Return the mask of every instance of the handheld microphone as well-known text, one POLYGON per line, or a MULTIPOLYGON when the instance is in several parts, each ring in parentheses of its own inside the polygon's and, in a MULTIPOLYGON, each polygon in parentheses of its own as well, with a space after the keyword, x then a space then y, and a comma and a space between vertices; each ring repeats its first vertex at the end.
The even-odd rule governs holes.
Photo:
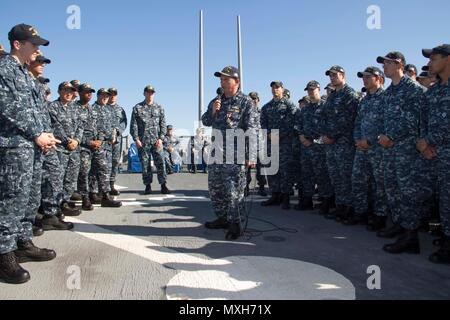
POLYGON ((224 93, 224 89, 221 87, 220 87, 216 90, 217 96, 218 101, 220 98, 221 100, 221 97, 224 93))

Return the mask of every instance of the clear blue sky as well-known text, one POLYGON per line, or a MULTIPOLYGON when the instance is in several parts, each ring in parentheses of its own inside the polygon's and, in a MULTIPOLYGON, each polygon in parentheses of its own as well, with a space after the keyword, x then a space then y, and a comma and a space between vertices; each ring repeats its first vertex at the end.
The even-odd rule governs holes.
POLYGON ((42 49, 53 62, 46 68, 46 76, 50 79, 55 99, 56 87, 62 81, 76 79, 91 83, 95 88, 114 86, 119 89, 119 102, 130 116, 133 105, 143 100, 142 92, 145 85, 152 84, 157 90, 156 100, 165 107, 169 124, 192 131, 197 116, 198 94, 198 24, 199 10, 204 9, 205 69, 205 106, 214 96, 219 83, 212 73, 227 65, 237 65, 236 16, 241 14, 243 45, 245 92, 259 91, 263 104, 271 98, 269 83, 273 80, 280 79, 291 92, 295 101, 304 94, 305 84, 312 79, 318 80, 324 87, 328 81, 323 72, 332 65, 339 64, 346 69, 349 84, 359 90, 363 85, 355 74, 369 65, 376 65, 375 57, 397 49, 405 54, 408 63, 416 64, 419 68, 427 62, 421 55, 421 49, 449 42, 448 16, 450 5, 449 0, 407 1, 363 0, 333 1, 329 0, 317 1, 217 0, 114 1, 60 0, 22 1, 0 0, 0 42, 8 48, 7 33, 13 25, 23 22, 34 25, 42 36, 50 40, 50 46, 42 49), (381 9, 381 30, 369 30, 366 25, 368 5, 377 4, 381 9), (74 4, 81 8, 81 30, 66 29, 67 7, 74 4))

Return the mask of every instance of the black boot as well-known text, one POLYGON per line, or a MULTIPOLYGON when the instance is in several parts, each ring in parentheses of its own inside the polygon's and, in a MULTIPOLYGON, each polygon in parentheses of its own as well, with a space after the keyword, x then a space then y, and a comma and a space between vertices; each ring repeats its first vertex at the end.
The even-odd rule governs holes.
POLYGON ((225 236, 226 240, 235 240, 239 238, 242 234, 242 231, 239 224, 237 223, 233 223, 231 224, 230 225, 228 231, 225 236))
POLYGON ((119 196, 120 194, 121 193, 117 190, 115 188, 114 182, 110 182, 110 189, 111 187, 110 195, 115 196, 119 196))
POLYGON ((0 279, 7 283, 14 284, 19 284, 24 283, 30 280, 30 274, 24 269, 19 265, 18 261, 14 252, 10 252, 5 254, 0 254, 0 279))
POLYGON ((386 224, 387 217, 383 216, 381 216, 373 215, 366 228, 369 231, 377 231, 381 230, 385 228, 386 224))
POLYGON ((343 224, 346 225, 350 226, 355 225, 367 225, 368 222, 367 213, 358 214, 354 212, 350 212, 347 218, 343 220, 343 224))
POLYGON ((41 220, 36 219, 35 222, 32 227, 33 235, 35 237, 42 236, 44 234, 44 230, 42 226, 41 220))
POLYGON ((171 194, 171 192, 168 188, 166 184, 167 183, 165 183, 161 185, 161 194, 171 194))
POLYGON ((319 213, 321 215, 328 215, 330 211, 331 199, 332 198, 323 198, 322 202, 320 206, 319 213))
POLYGON ((409 253, 418 254, 420 253, 420 245, 417 230, 406 230, 406 232, 398 238, 396 242, 392 244, 388 244, 383 247, 383 250, 389 253, 396 254, 405 252, 409 253))
POLYGON ((287 192, 286 194, 281 194, 281 208, 284 210, 289 210, 290 208, 290 196, 287 192))
POLYGON ((148 186, 147 184, 144 192, 144 195, 150 195, 152 192, 151 184, 148 184, 148 186))
POLYGON ((342 210, 335 214, 335 217, 336 221, 341 222, 343 223, 346 219, 350 218, 354 213, 354 209, 351 207, 347 206, 343 205, 345 206, 342 206, 342 210))
POLYGON ((73 209, 76 209, 77 207, 76 203, 72 201, 68 201, 70 202, 67 202, 69 207, 73 209))
POLYGON ((71 196, 70 200, 73 201, 81 201, 82 199, 82 197, 80 193, 75 191, 71 196))
POLYGON ((450 237, 446 236, 442 237, 441 245, 438 251, 429 256, 429 260, 434 263, 443 264, 450 264, 450 237))
POLYGON ((89 193, 89 197, 92 204, 100 204, 102 203, 102 199, 99 195, 98 193, 89 193))
POLYGON ((267 194, 265 190, 264 186, 259 186, 258 193, 258 195, 265 197, 267 196, 267 194))
POLYGON ((43 228, 45 231, 56 230, 69 230, 73 229, 74 225, 72 223, 63 221, 63 220, 58 218, 57 216, 45 215, 43 219, 42 220, 42 224, 43 228))
POLYGON ((438 234, 439 238, 433 240, 432 244, 437 247, 441 247, 442 246, 444 242, 446 237, 445 236, 443 232, 441 231, 439 231, 438 234))
POLYGON ((105 192, 104 191, 101 203, 102 208, 103 207, 116 207, 114 208, 120 207, 122 206, 122 202, 113 200, 110 196, 109 193, 105 192))
POLYGON ((88 196, 87 195, 83 195, 82 200, 82 210, 85 211, 92 211, 94 208, 88 196))
POLYGON ((219 218, 213 221, 205 223, 205 227, 208 229, 225 229, 229 228, 229 224, 226 219, 227 218, 220 217, 219 218))
POLYGON ((274 192, 268 200, 261 202, 261 205, 264 206, 276 206, 280 205, 280 193, 274 192))
MULTIPOLYGON (((65 219, 65 215, 60 211, 62 210, 58 210, 57 214, 56 215, 57 218, 61 220, 64 220, 65 219)), ((44 216, 43 214, 42 219, 44 216)))
POLYGON ((402 235, 405 231, 406 230, 399 225, 395 225, 391 227, 377 232, 377 236, 381 238, 393 238, 397 236, 402 235))
POLYGON ((325 218, 328 219, 336 219, 337 221, 337 217, 342 217, 345 213, 344 214, 345 208, 345 206, 339 205, 337 205, 336 208, 336 210, 325 215, 325 218))
POLYGON ((64 202, 61 206, 61 212, 66 216, 78 216, 81 214, 81 210, 77 208, 72 208, 68 202, 64 202))
POLYGON ((30 261, 40 262, 53 260, 56 256, 55 251, 47 249, 42 249, 35 246, 32 241, 28 241, 24 242, 18 241, 18 249, 13 252, 15 253, 18 263, 32 262, 30 261))
POLYGON ((302 199, 299 199, 299 204, 294 207, 295 210, 304 211, 309 211, 313 210, 313 202, 311 197, 306 197, 302 199))

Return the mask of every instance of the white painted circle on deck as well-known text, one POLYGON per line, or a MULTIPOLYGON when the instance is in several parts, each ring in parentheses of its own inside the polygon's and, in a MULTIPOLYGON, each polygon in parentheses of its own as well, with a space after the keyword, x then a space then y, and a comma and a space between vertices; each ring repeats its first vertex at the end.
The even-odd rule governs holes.
POLYGON ((349 280, 340 274, 323 266, 296 260, 259 256, 235 256, 221 259, 230 262, 229 264, 210 266, 212 265, 177 265, 176 270, 184 269, 168 282, 166 295, 169 300, 183 300, 188 299, 199 300, 208 299, 231 300, 320 300, 324 299, 337 300, 355 300, 355 288, 349 280))

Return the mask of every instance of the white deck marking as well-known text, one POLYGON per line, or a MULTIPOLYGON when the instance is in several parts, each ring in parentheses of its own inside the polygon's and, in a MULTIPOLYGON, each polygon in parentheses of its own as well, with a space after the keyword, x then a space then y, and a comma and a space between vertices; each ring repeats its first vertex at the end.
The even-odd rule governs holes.
MULTIPOLYGON (((178 252, 172 249, 168 249, 152 242, 99 227, 73 217, 67 217, 66 220, 76 224, 73 231, 85 237, 111 246, 123 250, 180 272, 168 282, 166 294, 168 299, 297 299, 355 299, 355 289, 349 280, 332 270, 318 265, 295 260, 271 257, 238 256, 221 259, 211 259, 178 252)), ((246 242, 232 242, 237 244, 254 246, 254 244, 246 242)))

